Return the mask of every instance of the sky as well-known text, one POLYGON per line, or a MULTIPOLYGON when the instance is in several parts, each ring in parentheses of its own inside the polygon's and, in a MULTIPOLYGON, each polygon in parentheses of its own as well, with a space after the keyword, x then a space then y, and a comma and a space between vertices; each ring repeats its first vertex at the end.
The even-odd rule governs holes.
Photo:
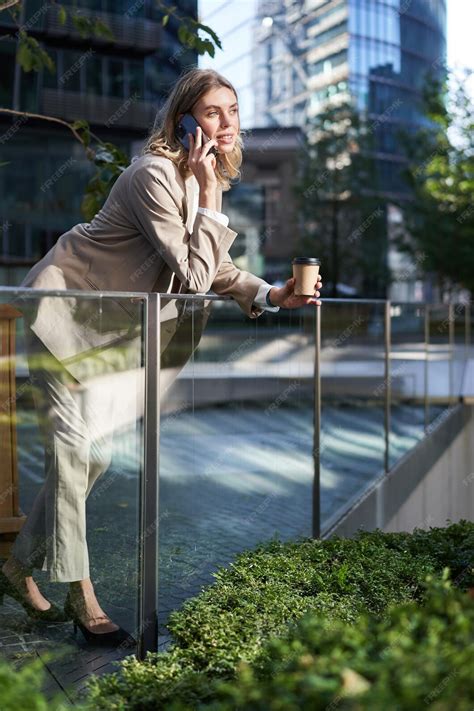
POLYGON ((447 44, 448 66, 454 66, 467 67, 474 70, 474 44, 472 36, 472 30, 474 23, 474 2, 471 0, 448 0, 447 5, 447 44))

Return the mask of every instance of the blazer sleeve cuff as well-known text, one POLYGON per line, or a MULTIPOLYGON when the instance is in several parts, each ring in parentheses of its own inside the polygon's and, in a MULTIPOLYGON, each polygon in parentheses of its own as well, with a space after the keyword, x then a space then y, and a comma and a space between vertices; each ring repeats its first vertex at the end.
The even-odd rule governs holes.
POLYGON ((228 228, 229 220, 228 216, 220 212, 208 209, 209 208, 198 207, 197 212, 201 214, 206 215, 211 218, 223 225, 228 228))

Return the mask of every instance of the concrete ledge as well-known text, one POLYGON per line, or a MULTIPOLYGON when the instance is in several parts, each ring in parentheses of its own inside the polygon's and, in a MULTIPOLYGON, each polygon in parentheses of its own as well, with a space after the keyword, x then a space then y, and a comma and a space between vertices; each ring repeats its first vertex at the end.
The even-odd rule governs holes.
POLYGON ((410 531, 416 527, 445 526, 448 520, 454 521, 465 518, 471 521, 474 517, 474 476, 473 472, 474 438, 474 409, 464 404, 459 404, 444 411, 431 425, 427 434, 419 444, 404 456, 389 473, 381 476, 360 496, 335 515, 321 535, 324 539, 334 535, 347 536, 354 535, 358 529, 371 530, 378 528, 388 531, 410 531))

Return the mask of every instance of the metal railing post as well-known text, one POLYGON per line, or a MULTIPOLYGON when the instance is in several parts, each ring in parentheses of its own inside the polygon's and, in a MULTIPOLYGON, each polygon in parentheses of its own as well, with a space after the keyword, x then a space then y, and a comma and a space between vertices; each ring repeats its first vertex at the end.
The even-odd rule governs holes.
POLYGON ((157 597, 158 591, 158 523, 159 519, 158 502, 160 402, 160 296, 156 293, 150 293, 145 303, 145 395, 144 418, 144 464, 139 493, 140 527, 139 550, 139 625, 137 657, 143 659, 148 651, 157 651, 158 643, 157 597))
POLYGON ((315 308, 315 352, 314 375, 314 423, 313 446, 314 475, 313 480, 312 521, 312 534, 314 538, 320 537, 321 530, 320 517, 320 485, 321 431, 321 389, 320 366, 321 342, 321 307, 315 308))
POLYGON ((384 464, 385 472, 388 472, 390 467, 390 428, 391 424, 390 420, 391 410, 391 376, 390 372, 391 356, 391 301, 386 301, 384 313, 384 333, 385 347, 384 370, 385 385, 384 412, 385 449, 384 464))

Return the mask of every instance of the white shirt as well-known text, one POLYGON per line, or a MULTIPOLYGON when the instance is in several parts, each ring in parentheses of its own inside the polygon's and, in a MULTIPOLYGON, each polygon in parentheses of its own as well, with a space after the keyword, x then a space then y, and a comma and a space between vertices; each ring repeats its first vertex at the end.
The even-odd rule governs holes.
MULTIPOLYGON (((268 293, 273 286, 265 282, 259 288, 253 303, 259 308, 273 312, 279 311, 280 307, 276 306, 271 307, 267 304, 266 299, 268 293)), ((229 222, 228 216, 222 213, 202 207, 197 207, 196 212, 206 215, 227 227, 229 222)), ((193 208, 198 205, 199 189, 199 184, 193 175, 188 178, 193 180, 195 196, 193 208)), ((194 223, 195 213, 192 222, 194 223)))

